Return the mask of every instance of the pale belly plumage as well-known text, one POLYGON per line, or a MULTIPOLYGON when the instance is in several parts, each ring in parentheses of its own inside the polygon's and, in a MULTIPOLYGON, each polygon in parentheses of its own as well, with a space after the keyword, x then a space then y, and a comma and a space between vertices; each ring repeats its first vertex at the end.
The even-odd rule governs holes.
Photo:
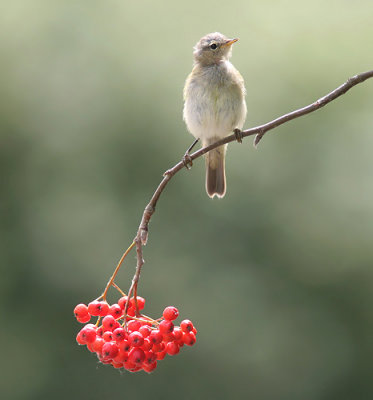
POLYGON ((184 93, 185 100, 184 107, 184 119, 187 125, 188 129, 196 138, 201 139, 203 145, 207 144, 230 135, 235 128, 241 129, 244 123, 246 115, 245 91, 242 83, 233 79, 231 73, 235 70, 232 64, 226 61, 224 68, 220 66, 215 68, 202 71, 188 78, 184 93))

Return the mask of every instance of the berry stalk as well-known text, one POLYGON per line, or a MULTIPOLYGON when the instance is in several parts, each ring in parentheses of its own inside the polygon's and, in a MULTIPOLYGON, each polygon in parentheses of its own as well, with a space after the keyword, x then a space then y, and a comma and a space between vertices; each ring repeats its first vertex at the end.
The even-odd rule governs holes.
POLYGON ((115 287, 123 296, 124 294, 120 288, 114 283, 114 281, 119 271, 124 260, 136 244, 134 240, 125 252, 124 252, 115 269, 113 274, 109 280, 104 291, 101 296, 98 297, 97 300, 102 299, 106 302, 107 293, 111 286, 115 287))

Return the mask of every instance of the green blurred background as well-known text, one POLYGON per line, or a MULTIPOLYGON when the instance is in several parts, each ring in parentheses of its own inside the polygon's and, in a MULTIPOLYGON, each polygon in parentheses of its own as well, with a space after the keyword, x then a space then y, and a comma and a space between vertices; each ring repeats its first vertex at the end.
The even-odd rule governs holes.
MULTIPOLYGON (((373 159, 373 80, 366 82, 320 111, 282 126, 266 136, 256 151, 251 140, 229 146, 227 161, 228 194, 222 201, 210 200, 204 192, 204 160, 198 160, 191 171, 183 170, 173 179, 162 196, 151 224, 139 293, 147 299, 146 313, 157 317, 166 305, 179 306, 182 317, 193 319, 199 331, 197 345, 161 362, 153 375, 123 373, 96 363, 96 358, 74 342, 79 327, 71 312, 78 302, 88 302, 100 294, 119 257, 135 235, 143 209, 167 168, 178 162, 193 139, 182 122, 182 87, 192 65, 192 47, 201 36, 215 30, 241 39, 234 47, 232 61, 246 79, 248 114, 246 128, 255 126, 309 103, 343 83, 350 76, 373 68, 373 4, 371 0, 345 1, 245 0, 229 1, 97 1, 17 0, 2 2, 0 17, 0 51, 1 273, 0 286, 2 325, 0 332, 2 346, 1 397, 8 400, 85 399, 266 399, 371 399, 373 395, 372 356, 373 315, 373 159)), ((126 290, 134 271, 135 257, 132 253, 116 281, 126 290)))

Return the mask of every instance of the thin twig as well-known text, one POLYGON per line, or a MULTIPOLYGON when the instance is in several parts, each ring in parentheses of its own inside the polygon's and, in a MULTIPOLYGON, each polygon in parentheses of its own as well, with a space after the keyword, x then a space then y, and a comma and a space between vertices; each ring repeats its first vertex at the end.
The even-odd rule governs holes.
POLYGON ((111 285, 116 289, 117 289, 122 296, 125 296, 125 294, 118 285, 117 286, 115 282, 111 282, 113 283, 111 285))
MULTIPOLYGON (((241 132, 241 138, 256 135, 254 142, 254 146, 256 147, 265 134, 269 131, 287 122, 317 110, 339 97, 356 85, 363 82, 368 79, 373 77, 373 70, 371 70, 354 76, 350 78, 343 84, 331 92, 309 105, 279 117, 267 123, 241 132)), ((137 263, 136 270, 128 295, 129 299, 133 291, 135 295, 136 313, 138 315, 137 303, 136 298, 138 281, 140 277, 141 269, 144 263, 142 252, 142 246, 146 245, 148 237, 148 228, 150 220, 155 211, 156 205, 164 189, 173 176, 185 166, 185 162, 182 160, 165 172, 163 178, 145 209, 135 238, 137 254, 137 263)), ((237 134, 234 133, 210 145, 202 148, 190 155, 190 159, 194 160, 215 148, 227 143, 237 140, 237 134)), ((126 306, 125 315, 128 307, 126 306)))
POLYGON ((106 300, 106 298, 109 288, 114 284, 114 286, 118 288, 114 283, 116 276, 124 260, 129 253, 135 245, 135 244, 134 240, 125 252, 124 252, 117 265, 112 276, 111 277, 108 282, 103 293, 102 294, 97 300, 102 298, 105 302, 106 300))

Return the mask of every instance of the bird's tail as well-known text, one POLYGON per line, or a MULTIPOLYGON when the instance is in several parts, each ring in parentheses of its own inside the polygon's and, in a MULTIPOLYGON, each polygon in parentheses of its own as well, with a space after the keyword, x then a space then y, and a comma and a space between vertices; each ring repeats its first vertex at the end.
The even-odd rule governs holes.
POLYGON ((206 154, 205 158, 206 164, 206 189, 208 196, 212 198, 216 195, 219 199, 225 196, 226 190, 225 161, 225 156, 227 145, 223 145, 213 150, 206 154))

